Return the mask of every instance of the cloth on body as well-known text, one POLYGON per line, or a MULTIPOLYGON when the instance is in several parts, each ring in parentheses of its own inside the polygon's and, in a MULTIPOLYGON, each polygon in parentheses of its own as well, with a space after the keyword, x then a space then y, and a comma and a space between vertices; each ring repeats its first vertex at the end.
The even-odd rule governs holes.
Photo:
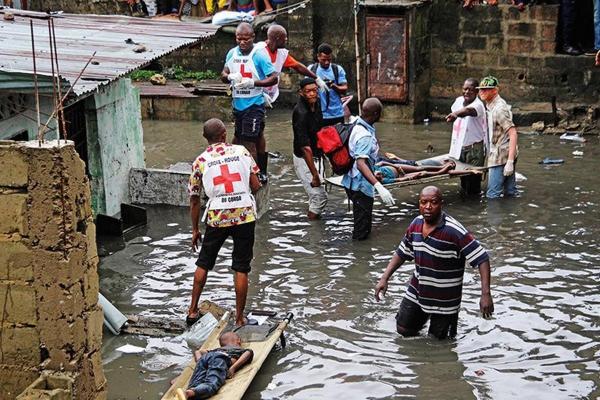
MULTIPOLYGON (((378 160, 379 145, 375 133, 375 128, 359 117, 356 120, 357 122, 353 129, 349 139, 349 148, 350 156, 354 159, 362 158, 367 160, 372 167, 378 160)), ((342 185, 347 189, 354 191, 359 191, 372 198, 374 197, 374 187, 362 174, 358 169, 357 165, 355 162, 352 168, 342 179, 342 185)))

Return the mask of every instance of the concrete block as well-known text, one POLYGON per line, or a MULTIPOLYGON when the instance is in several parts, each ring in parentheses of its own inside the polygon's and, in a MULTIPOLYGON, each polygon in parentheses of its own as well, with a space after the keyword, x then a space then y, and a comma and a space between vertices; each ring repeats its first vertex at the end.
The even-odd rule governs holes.
POLYGON ((101 347, 102 342, 103 330, 103 324, 104 316, 103 311, 99 307, 95 307, 92 311, 88 312, 85 321, 85 330, 87 334, 87 344, 86 346, 87 352, 92 352, 99 351, 101 347))
POLYGON ((39 371, 33 367, 25 367, 21 365, 11 365, 6 363, 4 364, 0 364, 0 399, 14 399, 33 382, 39 377, 39 371))
POLYGON ((27 187, 28 181, 28 170, 29 166, 22 149, 15 145, 2 145, 0 148, 0 187, 27 187))
POLYGON ((189 196, 187 191, 187 187, 189 178, 189 173, 176 171, 157 169, 132 169, 130 172, 130 178, 129 185, 132 202, 138 204, 164 204, 189 207, 189 196))
POLYGON ((73 378, 67 373, 54 372, 53 374, 45 373, 37 379, 18 396, 16 400, 36 400, 40 399, 49 400, 71 400, 74 398, 73 387, 73 378))
POLYGON ((29 285, 17 283, 0 283, 0 310, 4 310, 3 318, 3 322, 8 323, 34 325, 36 324, 37 316, 37 306, 35 289, 29 285))
POLYGON ((18 233, 23 236, 27 235, 28 231, 26 214, 27 196, 26 194, 5 194, 0 196, 0 214, 3 218, 0 218, 0 234, 7 234, 18 233))
POLYGON ((30 281, 33 280, 33 266, 29 264, 22 264, 22 257, 29 253, 29 249, 21 242, 0 241, 0 280, 30 281))
POLYGON ((40 342, 38 333, 35 328, 27 327, 8 327, 4 326, 2 329, 2 339, 0 351, 0 359, 6 364, 17 365, 21 367, 36 367, 40 362, 40 349, 39 351, 40 342))

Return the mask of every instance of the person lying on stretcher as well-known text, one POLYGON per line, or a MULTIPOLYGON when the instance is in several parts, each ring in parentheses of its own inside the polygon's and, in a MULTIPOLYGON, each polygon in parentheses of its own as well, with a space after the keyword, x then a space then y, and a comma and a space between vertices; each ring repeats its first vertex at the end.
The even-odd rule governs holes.
POLYGON ((418 179, 445 174, 452 175, 463 175, 477 173, 481 173, 480 171, 466 170, 457 171, 455 162, 451 160, 444 160, 443 164, 439 166, 419 166, 407 164, 392 163, 385 161, 381 161, 376 164, 374 170, 375 177, 383 184, 395 183, 418 179))

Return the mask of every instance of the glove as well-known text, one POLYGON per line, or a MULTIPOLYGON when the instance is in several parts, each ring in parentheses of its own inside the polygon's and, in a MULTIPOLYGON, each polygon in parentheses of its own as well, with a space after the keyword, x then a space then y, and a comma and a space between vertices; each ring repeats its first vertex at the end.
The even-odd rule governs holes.
POLYGON ((235 73, 230 73, 227 78, 233 84, 237 84, 241 82, 242 80, 242 76, 240 73, 234 72, 235 73))
POLYGON ((382 182, 377 182, 374 186, 375 189, 378 193, 381 198, 382 201, 388 206, 394 205, 395 201, 391 194, 381 183, 382 182))
POLYGON ((234 87, 237 89, 249 89, 254 88, 254 80, 251 78, 247 78, 245 77, 241 79, 241 82, 235 84, 234 87))
POLYGON ((325 92, 330 90, 330 89, 324 81, 319 77, 317 77, 316 82, 317 85, 322 92, 325 92))
POLYGON ((263 92, 263 97, 265 104, 265 106, 270 108, 274 107, 272 105, 273 102, 270 96, 265 92, 263 92))
POLYGON ((507 160, 507 161, 504 167, 503 174, 506 177, 511 176, 514 172, 514 161, 512 160, 507 160))

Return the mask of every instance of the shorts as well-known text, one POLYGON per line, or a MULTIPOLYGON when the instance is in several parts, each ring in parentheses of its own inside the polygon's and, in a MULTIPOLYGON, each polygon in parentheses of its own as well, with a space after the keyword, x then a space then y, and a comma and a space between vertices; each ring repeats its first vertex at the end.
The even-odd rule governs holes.
POLYGON ((404 298, 396 315, 397 328, 402 328, 402 332, 398 329, 403 336, 416 336, 424 326, 429 318, 430 324, 428 334, 433 336, 440 340, 448 338, 455 338, 457 330, 458 313, 452 314, 429 314, 424 312, 419 305, 410 300, 404 298))
POLYGON ((251 268, 250 264, 253 257, 253 248, 255 237, 255 222, 245 223, 228 227, 215 227, 207 226, 201 246, 200 253, 196 262, 197 267, 210 271, 214 268, 215 262, 219 252, 223 244, 228 237, 232 237, 233 241, 232 264, 231 268, 237 272, 246 273, 250 272, 251 268))
POLYGON ((243 111, 234 110, 233 112, 235 120, 235 137, 236 137, 242 140, 253 142, 257 142, 263 134, 265 125, 265 117, 266 113, 264 105, 254 105, 243 111))

